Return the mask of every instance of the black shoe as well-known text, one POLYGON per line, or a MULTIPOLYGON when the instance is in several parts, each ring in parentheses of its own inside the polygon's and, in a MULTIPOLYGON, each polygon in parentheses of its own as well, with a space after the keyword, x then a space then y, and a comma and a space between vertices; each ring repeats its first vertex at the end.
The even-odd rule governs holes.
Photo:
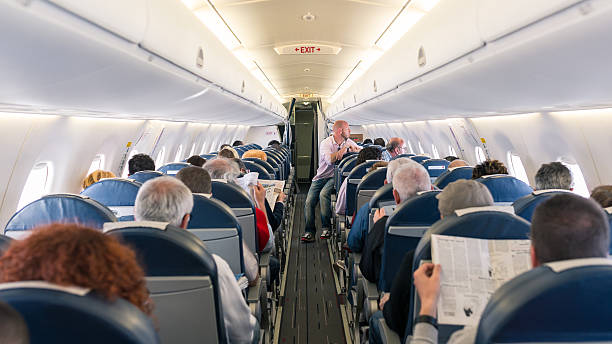
POLYGON ((322 239, 328 239, 330 238, 332 234, 330 230, 324 229, 321 234, 320 237, 322 239))
POLYGON ((309 232, 307 232, 301 236, 301 241, 307 243, 312 242, 316 241, 315 240, 313 233, 309 232))

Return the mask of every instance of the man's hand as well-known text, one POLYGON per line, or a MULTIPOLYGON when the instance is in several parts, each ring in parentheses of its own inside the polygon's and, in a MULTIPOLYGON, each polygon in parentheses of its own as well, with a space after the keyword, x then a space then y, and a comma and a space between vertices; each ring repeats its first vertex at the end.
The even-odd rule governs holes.
POLYGON ((420 315, 428 315, 434 317, 437 315, 437 306, 440 290, 440 279, 441 267, 439 264, 425 263, 414 272, 414 284, 420 299, 421 304, 420 315))
POLYGON ((258 185, 253 185, 253 191, 255 200, 257 204, 259 209, 265 211, 265 200, 266 192, 265 188, 261 185, 261 183, 256 184, 258 185))
POLYGON ((362 149, 360 147, 351 145, 349 148, 349 151, 354 152, 358 152, 362 149))
POLYGON ((286 195, 281 191, 277 199, 277 202, 285 203, 284 202, 286 198, 286 195))
POLYGON ((349 148, 349 146, 348 145, 344 145, 336 154, 336 160, 341 160, 342 158, 346 153, 349 148))
POLYGON ((384 306, 389 299, 390 297, 390 293, 384 293, 380 300, 379 301, 379 309, 382 310, 383 310, 384 306))
POLYGON ((376 210, 373 217, 373 223, 375 223, 379 220, 386 215, 385 212, 384 208, 380 208, 376 210))

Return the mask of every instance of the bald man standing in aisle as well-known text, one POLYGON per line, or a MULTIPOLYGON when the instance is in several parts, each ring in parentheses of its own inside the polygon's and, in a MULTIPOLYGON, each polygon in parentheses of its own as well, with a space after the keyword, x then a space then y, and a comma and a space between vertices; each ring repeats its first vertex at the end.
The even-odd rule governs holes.
POLYGON ((332 214, 331 203, 331 194, 333 187, 333 181, 334 165, 348 152, 358 152, 360 149, 355 142, 349 139, 350 133, 349 123, 338 119, 332 126, 333 133, 319 144, 319 165, 316 176, 313 179, 306 199, 304 212, 306 225, 305 232, 301 238, 302 242, 314 242, 316 232, 315 219, 315 210, 317 203, 320 203, 322 228, 321 239, 328 239, 331 235, 331 218, 332 214))

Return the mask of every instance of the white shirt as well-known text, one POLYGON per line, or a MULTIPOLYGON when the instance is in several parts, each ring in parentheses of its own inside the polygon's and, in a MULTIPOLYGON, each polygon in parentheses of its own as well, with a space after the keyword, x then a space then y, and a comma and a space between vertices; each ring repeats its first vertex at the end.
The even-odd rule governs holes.
POLYGON ((331 160, 331 154, 338 151, 345 145, 351 146, 360 151, 360 148, 355 142, 350 139, 348 139, 344 142, 340 144, 337 144, 333 136, 333 134, 322 141, 319 146, 319 165, 316 176, 315 176, 312 181, 320 179, 329 178, 333 176, 334 166, 333 162, 331 160))
POLYGON ((243 240, 242 244, 243 250, 243 254, 245 271, 245 275, 250 283, 255 281, 258 276, 259 266, 258 262, 254 255, 250 250, 243 240))
POLYGON ((252 315, 239 287, 234 274, 228 264, 222 258, 215 254, 211 254, 216 263, 220 296, 226 330, 228 337, 230 343, 252 343, 254 330, 255 326, 258 326, 256 318, 252 315))

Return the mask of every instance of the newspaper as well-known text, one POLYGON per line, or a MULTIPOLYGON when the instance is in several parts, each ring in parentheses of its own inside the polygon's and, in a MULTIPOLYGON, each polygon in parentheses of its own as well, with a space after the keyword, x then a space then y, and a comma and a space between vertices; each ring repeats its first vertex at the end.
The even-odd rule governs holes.
POLYGON ((261 180, 261 179, 257 181, 266 189, 266 199, 273 211, 274 210, 276 202, 280 194, 283 190, 286 181, 280 180, 261 180))
POLYGON ((504 283, 515 276, 531 268, 530 255, 530 240, 491 240, 439 235, 433 234, 431 240, 432 262, 442 266, 440 297, 438 304, 438 320, 440 324, 476 326, 485 307, 491 295, 504 283))

